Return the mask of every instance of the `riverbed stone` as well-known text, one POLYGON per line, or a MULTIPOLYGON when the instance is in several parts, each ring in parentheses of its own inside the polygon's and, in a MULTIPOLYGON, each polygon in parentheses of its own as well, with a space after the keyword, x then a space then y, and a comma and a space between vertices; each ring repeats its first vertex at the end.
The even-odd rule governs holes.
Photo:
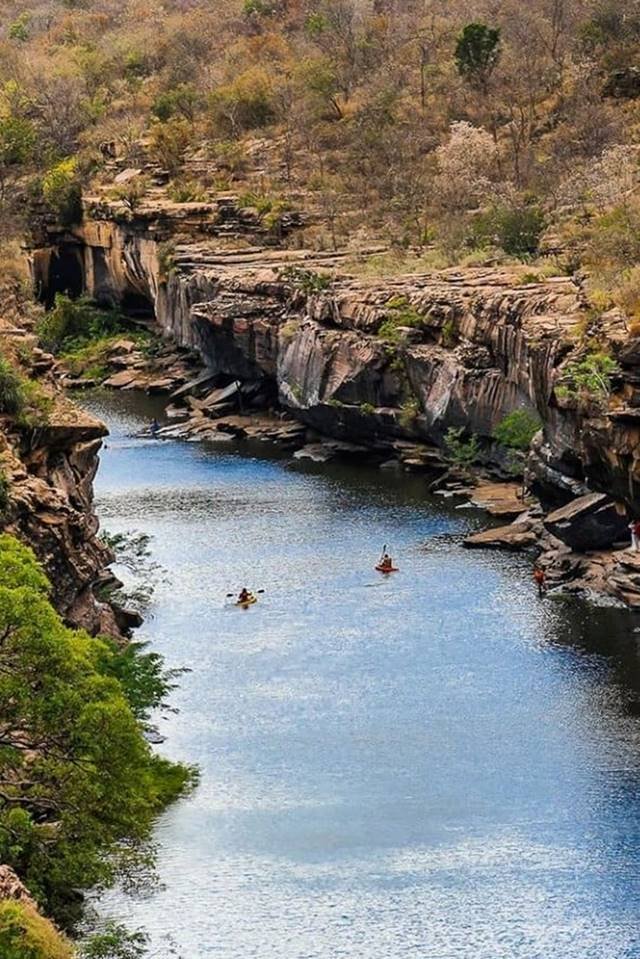
POLYGON ((600 549, 610 546, 622 539, 629 537, 628 527, 629 521, 625 507, 611 499, 605 493, 591 493, 580 497, 547 515, 544 521, 545 528, 556 537, 576 551, 583 552, 600 549))
POLYGON ((537 539, 535 531, 527 523, 517 523, 509 525, 491 528, 469 535, 463 542, 463 546, 470 549, 479 548, 487 548, 511 551, 521 551, 535 546, 537 539))

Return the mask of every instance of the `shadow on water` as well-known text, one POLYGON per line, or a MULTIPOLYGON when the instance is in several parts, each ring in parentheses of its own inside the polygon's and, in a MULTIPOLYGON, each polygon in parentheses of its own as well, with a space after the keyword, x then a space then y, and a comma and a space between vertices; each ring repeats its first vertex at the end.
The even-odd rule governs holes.
POLYGON ((105 526, 116 531, 137 526, 153 536, 154 559, 169 571, 170 583, 159 585, 145 633, 172 666, 190 666, 174 697, 180 712, 165 720, 168 754, 199 763, 203 781, 193 797, 174 806, 158 824, 160 885, 141 900, 117 890, 100 899, 101 912, 147 927, 158 944, 170 933, 188 959, 381 959, 638 959, 640 955, 640 636, 636 614, 558 598, 536 599, 529 557, 464 550, 460 540, 485 520, 479 512, 428 493, 425 478, 335 462, 319 467, 257 443, 220 447, 139 439, 140 429, 163 409, 160 401, 128 394, 86 396, 86 404, 113 427, 97 482, 97 504, 105 526), (226 592, 245 583, 266 587, 265 599, 247 613, 225 607, 226 592), (382 580, 372 568, 383 541, 391 544, 402 571, 397 578, 382 580))

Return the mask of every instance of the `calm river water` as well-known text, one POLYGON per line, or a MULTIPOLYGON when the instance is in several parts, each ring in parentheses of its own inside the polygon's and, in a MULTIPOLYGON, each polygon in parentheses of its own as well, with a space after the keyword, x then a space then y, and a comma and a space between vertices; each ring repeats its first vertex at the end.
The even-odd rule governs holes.
POLYGON ((164 754, 200 765, 201 786, 162 817, 157 829, 160 885, 140 896, 114 889, 98 903, 101 913, 147 929, 161 958, 169 955, 168 935, 184 959, 630 959, 640 958, 640 719, 639 620, 628 613, 536 598, 526 560, 462 550, 459 539, 483 517, 425 496, 425 480, 339 466, 305 469, 264 453, 134 438, 151 415, 145 401, 124 394, 86 400, 112 430, 97 479, 98 512, 108 531, 143 530, 152 536, 153 559, 166 568, 142 633, 173 667, 189 667, 172 699, 179 711, 161 721, 164 754), (225 594, 245 585, 266 590, 262 602, 246 611, 226 605, 225 594), (402 571, 384 582, 372 568, 383 542, 390 543, 402 571))

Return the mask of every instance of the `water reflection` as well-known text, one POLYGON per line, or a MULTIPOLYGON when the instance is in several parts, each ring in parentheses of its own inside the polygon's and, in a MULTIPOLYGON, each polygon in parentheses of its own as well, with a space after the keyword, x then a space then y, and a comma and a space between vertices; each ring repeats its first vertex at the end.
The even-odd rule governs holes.
POLYGON ((154 535, 154 559, 169 570, 170 582, 160 583, 146 632, 172 665, 191 667, 174 699, 181 712, 163 722, 168 754, 200 763, 203 782, 194 796, 172 808, 158 825, 162 887, 140 900, 115 892, 101 899, 101 910, 147 927, 158 941, 171 932, 186 957, 321 959, 431 956, 435 959, 605 959, 640 956, 640 824, 637 619, 628 613, 536 598, 527 559, 465 552, 458 539, 482 519, 473 511, 425 494, 425 481, 342 466, 310 469, 247 447, 239 453, 187 444, 138 441, 131 436, 152 413, 130 396, 91 400, 114 427, 98 480, 99 509, 109 530, 136 527, 154 535), (225 606, 225 594, 245 584, 266 589, 264 601, 245 613, 225 606), (383 542, 391 543, 402 570, 394 580, 381 581, 371 568, 383 542))

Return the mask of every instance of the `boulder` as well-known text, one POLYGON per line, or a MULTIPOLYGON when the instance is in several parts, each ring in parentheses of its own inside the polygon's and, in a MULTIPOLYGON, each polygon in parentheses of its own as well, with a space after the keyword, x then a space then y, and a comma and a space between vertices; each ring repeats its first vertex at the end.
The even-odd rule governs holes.
POLYGON ((517 551, 526 549, 535 545, 538 539, 535 532, 527 523, 515 523, 505 526, 491 528, 468 536, 463 542, 463 546, 467 548, 490 548, 511 551, 517 551))
POLYGON ((505 519, 518 517, 526 508, 527 502, 523 500, 521 484, 507 482, 499 483, 490 483, 486 482, 475 486, 471 500, 471 505, 485 510, 491 515, 505 519))
POLYGON ((629 537, 628 526, 629 520, 623 505, 616 502, 603 493, 591 493, 578 498, 547 515, 544 521, 545 528, 554 536, 576 551, 583 552, 606 548, 621 540, 629 537))

